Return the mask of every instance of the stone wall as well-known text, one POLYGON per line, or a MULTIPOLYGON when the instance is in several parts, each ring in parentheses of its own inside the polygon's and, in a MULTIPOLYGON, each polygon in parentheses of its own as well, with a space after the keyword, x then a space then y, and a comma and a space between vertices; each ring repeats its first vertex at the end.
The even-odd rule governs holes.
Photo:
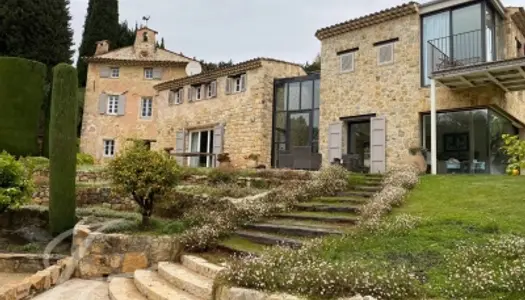
POLYGON ((59 260, 64 258, 64 256, 56 255, 51 255, 46 262, 44 254, 11 254, 13 253, 4 254, 0 253, 0 271, 8 273, 34 273, 44 269, 50 264, 56 264, 59 260))
MULTIPOLYGON (((375 114, 386 117, 386 150, 387 168, 401 164, 407 155, 409 147, 420 145, 420 113, 430 111, 430 87, 421 87, 420 64, 420 17, 417 13, 396 19, 328 38, 322 41, 321 58, 322 65, 321 76, 320 137, 320 151, 323 155, 323 164, 328 164, 328 128, 331 123, 340 122, 341 117, 375 114), (373 46, 374 43, 399 37, 399 41, 394 44, 394 64, 377 66, 377 48, 373 46), (355 53, 354 72, 340 73, 337 52, 359 47, 355 53)), ((522 93, 504 93, 495 86, 458 91, 453 91, 443 87, 437 87, 437 106, 438 110, 488 105, 496 105, 518 119, 525 122, 525 99, 522 93)), ((515 47, 514 39, 515 27, 507 21, 507 47, 515 47)), ((343 154, 347 145, 346 134, 343 134, 343 154)))
POLYGON ((138 269, 142 269, 147 268, 161 261, 174 261, 179 257, 182 250, 182 246, 179 242, 177 236, 158 236, 111 234, 106 234, 90 230, 88 226, 82 225, 77 225, 74 230, 73 243, 73 248, 74 256, 78 258, 77 276, 81 278, 90 278, 103 276, 111 274, 131 273, 138 269))
POLYGON ((247 71, 247 87, 245 92, 230 94, 225 93, 226 77, 217 78, 217 98, 201 100, 191 102, 187 102, 187 92, 189 86, 185 87, 184 103, 172 106, 168 105, 169 90, 160 91, 155 100, 159 105, 158 118, 159 130, 158 143, 154 146, 158 149, 175 148, 176 132, 186 130, 185 150, 189 142, 189 136, 188 132, 202 130, 213 130, 216 125, 224 124, 223 152, 228 153, 233 167, 246 167, 250 162, 244 158, 251 154, 260 154, 259 163, 270 167, 272 113, 273 93, 273 82, 275 78, 305 75, 304 71, 300 66, 287 63, 263 60, 260 68, 247 71))
MULTIPOLYGON (((78 170, 76 172, 76 183, 84 183, 95 184, 107 182, 107 181, 102 170, 94 170, 90 171, 78 170)), ((43 170, 34 171, 33 178, 37 184, 43 184, 48 183, 49 179, 49 172, 48 168, 43 170)))
POLYGON ((48 212, 47 209, 40 209, 25 207, 18 209, 8 209, 2 213, 0 213, 0 228, 5 229, 16 229, 26 227, 46 228, 49 222, 48 212))

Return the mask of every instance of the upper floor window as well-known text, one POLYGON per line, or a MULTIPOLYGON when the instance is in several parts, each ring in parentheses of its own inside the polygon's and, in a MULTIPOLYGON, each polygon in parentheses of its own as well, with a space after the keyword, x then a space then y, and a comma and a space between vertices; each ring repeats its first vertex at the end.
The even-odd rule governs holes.
POLYGON ((114 67, 110 68, 110 77, 113 78, 119 78, 120 74, 120 69, 117 67, 114 67))
POLYGON ((342 73, 348 72, 352 72, 354 71, 355 53, 354 51, 350 52, 340 53, 338 54, 339 64, 339 71, 342 73))
POLYGON ((233 77, 228 77, 226 81, 226 94, 237 93, 243 92, 246 91, 246 86, 247 78, 246 74, 241 74, 243 75, 231 76, 233 77))
POLYGON ((170 106, 176 104, 182 104, 183 102, 183 98, 184 92, 183 88, 182 88, 175 90, 171 90, 169 96, 169 104, 170 106))
POLYGON ((150 97, 143 97, 141 100, 141 119, 148 119, 152 117, 152 105, 153 99, 150 97))
POLYGON ((390 64, 394 63, 394 43, 392 42, 390 43, 382 44, 377 47, 377 61, 378 65, 383 65, 390 64))
POLYGON ((119 96, 117 95, 110 95, 108 96, 107 107, 107 114, 110 115, 116 115, 118 114, 119 100, 119 96))
POLYGON ((153 69, 154 68, 145 68, 144 71, 144 78, 147 79, 152 79, 154 78, 153 69))
POLYGON ((148 32, 143 32, 143 42, 148 42, 149 38, 148 36, 148 32))

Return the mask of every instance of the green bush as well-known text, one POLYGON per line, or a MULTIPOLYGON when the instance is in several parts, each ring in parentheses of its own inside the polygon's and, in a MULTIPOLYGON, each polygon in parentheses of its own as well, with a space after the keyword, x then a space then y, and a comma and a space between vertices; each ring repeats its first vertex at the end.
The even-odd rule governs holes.
POLYGON ((234 182, 237 178, 237 177, 234 171, 224 169, 220 169, 216 168, 217 169, 212 169, 208 174, 208 181, 213 184, 218 184, 222 183, 222 184, 226 183, 230 183, 234 182))
POLYGON ((0 213, 9 207, 16 207, 26 202, 31 198, 33 190, 33 185, 31 179, 31 175, 21 162, 17 161, 14 156, 8 154, 8 153, 4 151, 0 153, 0 213))
POLYGON ((149 227, 150 223, 150 218, 153 212, 154 206, 154 202, 171 190, 177 185, 180 176, 178 167, 175 160, 172 159, 164 153, 149 150, 143 145, 134 142, 131 146, 109 163, 106 171, 107 177, 111 180, 116 192, 127 196, 131 195, 136 203, 140 206, 141 210, 143 227, 149 227))
POLYGON ((22 157, 24 158, 20 158, 20 162, 29 170, 34 170, 36 171, 41 170, 45 170, 49 168, 49 159, 45 157, 22 157))
POLYGON ((504 134, 502 137, 504 141, 504 146, 503 144, 502 149, 507 156, 508 156, 508 160, 507 173, 511 174, 515 170, 525 170, 525 141, 519 139, 519 137, 514 135, 504 134))
POLYGON ((45 97, 45 83, 47 74, 47 70, 44 64, 38 62, 20 58, 6 57, 0 57, 0 102, 3 106, 0 110, 0 151, 4 150, 16 156, 24 156, 39 155, 38 140, 38 130, 42 104, 45 97))
POLYGON ((53 70, 53 83, 50 119, 49 134, 50 174, 50 194, 49 213, 50 227, 52 234, 59 234, 70 229, 75 225, 76 219, 75 213, 76 203, 75 181, 76 177, 76 157, 77 149, 76 144, 77 90, 78 86, 76 69, 66 64, 59 64, 53 70))
POLYGON ((76 161, 77 165, 94 165, 95 161, 93 156, 89 154, 81 153, 77 153, 76 157, 76 161))

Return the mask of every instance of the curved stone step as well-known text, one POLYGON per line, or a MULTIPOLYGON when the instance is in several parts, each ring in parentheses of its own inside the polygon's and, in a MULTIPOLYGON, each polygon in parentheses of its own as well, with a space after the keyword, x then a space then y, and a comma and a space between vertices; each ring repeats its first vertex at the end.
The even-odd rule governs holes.
POLYGON ((307 237, 318 237, 328 235, 333 235, 342 234, 341 231, 323 228, 319 228, 303 226, 299 226, 279 224, 260 223, 258 224, 248 224, 243 227, 247 229, 263 232, 283 234, 289 235, 293 235, 307 237))
POLYGON ((209 262, 205 259, 200 257, 189 255, 183 255, 181 258, 182 265, 191 270, 203 276, 213 279, 222 271, 225 269, 225 268, 209 262))
POLYGON ((300 203, 293 206, 299 211, 322 212, 338 212, 355 213, 359 213, 359 207, 350 205, 339 205, 335 204, 323 203, 312 202, 310 203, 300 203))
POLYGON ((109 286, 109 295, 111 300, 147 300, 147 298, 141 294, 135 285, 133 279, 115 277, 110 281, 109 286))
POLYGON ((146 270, 137 270, 134 274, 134 281, 137 288, 147 299, 152 300, 202 300, 197 297, 186 292, 178 289, 174 287, 156 273, 152 271, 146 270))
POLYGON ((236 235, 254 242, 265 245, 276 245, 287 246, 293 248, 299 248, 302 246, 302 242, 297 240, 286 237, 258 232, 241 230, 235 232, 236 235))
POLYGON ((177 264, 166 262, 158 262, 158 272, 161 277, 176 287, 184 291, 203 299, 212 299, 213 280, 196 273, 179 264, 177 264))

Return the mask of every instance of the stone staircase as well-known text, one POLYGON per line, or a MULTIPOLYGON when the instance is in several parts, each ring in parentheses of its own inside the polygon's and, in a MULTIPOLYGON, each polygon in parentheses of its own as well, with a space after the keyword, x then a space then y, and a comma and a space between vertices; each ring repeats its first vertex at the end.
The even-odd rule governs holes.
POLYGON ((375 193, 381 190, 383 176, 378 175, 356 175, 349 189, 332 197, 319 197, 310 202, 296 204, 291 212, 277 214, 260 222, 246 225, 231 236, 219 244, 220 248, 229 252, 240 254, 256 254, 266 246, 281 245, 296 248, 301 247, 304 241, 312 238, 329 235, 338 235, 352 230, 359 219, 360 207, 368 202, 375 193))
POLYGON ((213 292, 213 283, 214 279, 223 268, 217 265, 210 263, 204 259, 199 257, 187 255, 183 255, 181 259, 181 263, 162 262, 158 264, 157 270, 138 270, 134 272, 133 278, 115 277, 111 278, 109 284, 109 295, 111 300, 171 300, 175 299, 182 300, 211 300, 213 292))

